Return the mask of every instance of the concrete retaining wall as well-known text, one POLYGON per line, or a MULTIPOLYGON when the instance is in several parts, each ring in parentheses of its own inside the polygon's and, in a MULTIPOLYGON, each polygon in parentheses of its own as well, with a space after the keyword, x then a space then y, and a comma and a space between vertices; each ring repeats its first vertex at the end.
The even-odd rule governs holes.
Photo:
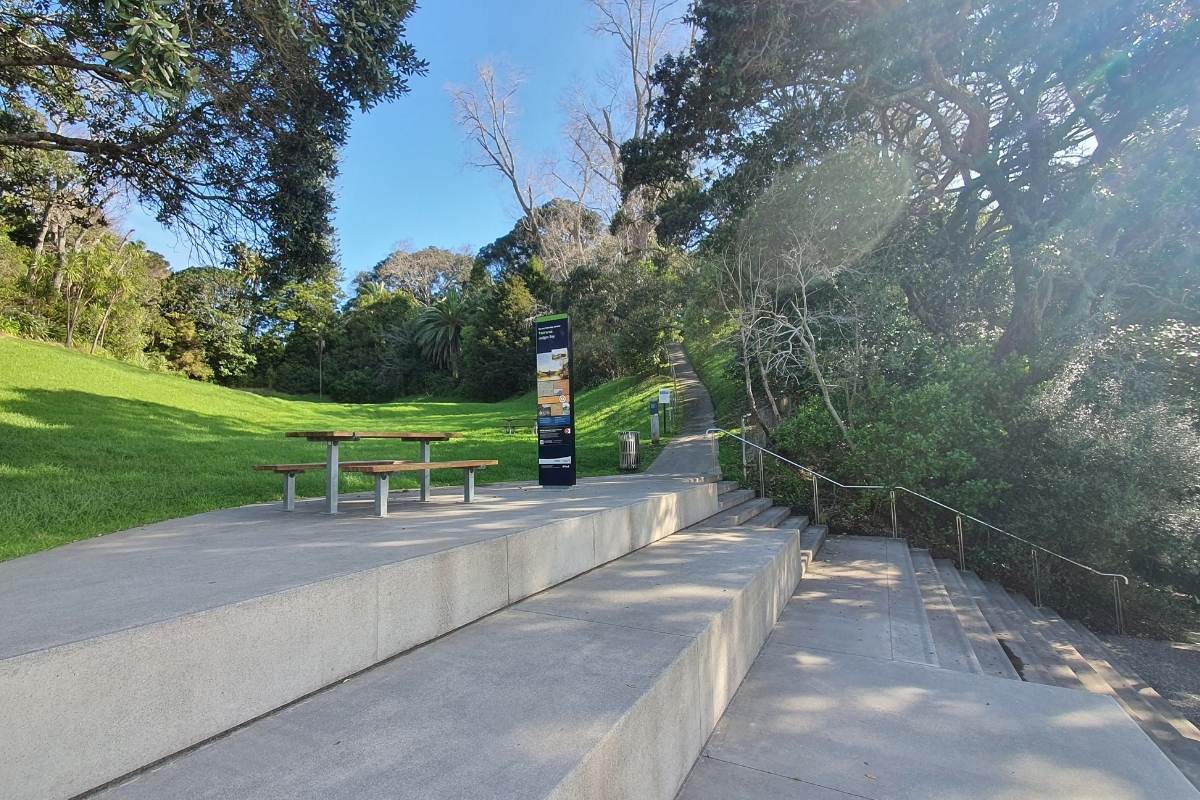
POLYGON ((0 661, 0 754, 0 793, 6 798, 64 798, 91 789, 243 723, 388 658, 706 518, 717 511, 716 484, 692 484, 680 490, 534 528, 160 622, 0 661))

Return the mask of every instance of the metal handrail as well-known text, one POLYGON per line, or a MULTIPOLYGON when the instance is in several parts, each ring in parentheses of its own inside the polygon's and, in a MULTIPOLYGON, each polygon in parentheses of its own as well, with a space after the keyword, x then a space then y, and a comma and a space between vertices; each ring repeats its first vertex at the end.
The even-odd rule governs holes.
MULTIPOLYGON (((717 446, 716 433, 731 437, 808 475, 813 485, 814 522, 820 525, 820 512, 818 480, 822 480, 842 489, 853 490, 887 490, 889 494, 893 538, 898 536, 898 523, 896 507, 896 492, 900 491, 951 512, 955 515, 959 555, 959 567, 965 569, 965 551, 963 529, 963 519, 969 520, 1030 547, 1033 562, 1035 590, 1035 604, 1041 607, 1040 572, 1038 558, 1039 551, 1099 577, 1110 579, 1113 584, 1115 616, 1118 632, 1123 633, 1123 611, 1119 587, 1122 583, 1126 586, 1130 585, 1129 578, 1123 574, 1102 571, 1052 550, 914 490, 900 485, 856 485, 844 484, 809 467, 798 463, 728 430, 711 426, 705 434, 713 437, 714 453, 717 446)), ((763 481, 760 456, 760 484, 763 481)), ((761 491, 765 495, 765 484, 761 491)))

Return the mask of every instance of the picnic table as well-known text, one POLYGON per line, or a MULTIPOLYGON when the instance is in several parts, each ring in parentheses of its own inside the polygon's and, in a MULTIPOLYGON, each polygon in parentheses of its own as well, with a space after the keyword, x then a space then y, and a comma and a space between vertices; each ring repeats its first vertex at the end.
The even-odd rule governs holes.
MULTIPOLYGON (((285 433, 287 437, 307 439, 309 441, 326 443, 326 511, 331 514, 337 514, 339 477, 339 443, 369 439, 385 439, 419 443, 420 448, 420 463, 430 463, 430 445, 434 442, 442 442, 462 435, 450 432, 390 432, 368 431, 334 431, 298 431, 285 433)), ((429 470, 422 470, 420 478, 420 500, 427 500, 429 496, 431 479, 429 470)))
POLYGON ((537 421, 536 417, 529 417, 521 416, 519 417, 504 417, 504 432, 507 434, 512 434, 516 432, 517 428, 531 427, 535 436, 537 432, 537 421))

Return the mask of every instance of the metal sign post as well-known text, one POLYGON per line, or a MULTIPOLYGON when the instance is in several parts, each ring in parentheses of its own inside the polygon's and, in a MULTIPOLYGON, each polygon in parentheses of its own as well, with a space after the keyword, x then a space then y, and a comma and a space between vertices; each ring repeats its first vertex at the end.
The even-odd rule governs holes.
POLYGON ((534 335, 536 355, 538 458, 539 483, 543 486, 573 486, 576 482, 575 424, 571 372, 572 351, 569 321, 567 315, 561 314, 536 318, 534 335))

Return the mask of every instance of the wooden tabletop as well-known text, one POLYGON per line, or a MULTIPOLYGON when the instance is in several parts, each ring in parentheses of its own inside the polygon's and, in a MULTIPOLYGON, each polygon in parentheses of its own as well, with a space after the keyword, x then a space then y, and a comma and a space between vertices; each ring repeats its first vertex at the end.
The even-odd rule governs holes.
POLYGON ((390 432, 368 431, 295 431, 286 433, 286 437, 305 438, 311 441, 335 441, 365 439, 396 439, 406 441, 444 441, 454 438, 460 438, 462 434, 454 432, 390 432))
POLYGON ((438 462, 411 462, 399 461, 381 464, 368 464, 362 463, 344 467, 344 471, 372 474, 382 474, 412 471, 420 471, 445 468, 480 468, 499 465, 499 460, 483 459, 476 460, 458 460, 438 462))

